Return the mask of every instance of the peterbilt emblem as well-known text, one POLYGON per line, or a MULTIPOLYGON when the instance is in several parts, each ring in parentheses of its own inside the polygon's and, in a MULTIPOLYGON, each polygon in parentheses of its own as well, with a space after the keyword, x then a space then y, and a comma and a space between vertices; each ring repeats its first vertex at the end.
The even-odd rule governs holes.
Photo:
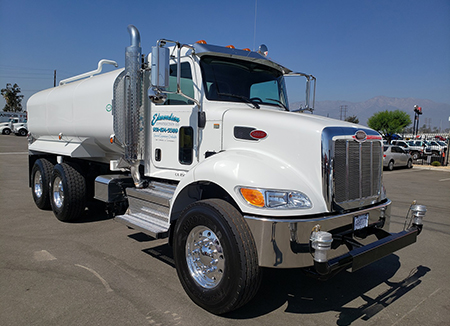
POLYGON ((367 139, 367 135, 363 130, 359 130, 355 133, 354 137, 357 141, 362 142, 363 142, 367 139))

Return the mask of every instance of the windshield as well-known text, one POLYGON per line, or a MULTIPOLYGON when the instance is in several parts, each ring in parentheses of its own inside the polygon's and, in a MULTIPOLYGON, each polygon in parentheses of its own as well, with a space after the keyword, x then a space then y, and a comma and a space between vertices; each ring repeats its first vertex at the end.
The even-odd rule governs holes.
POLYGON ((260 108, 258 104, 267 104, 277 106, 282 108, 288 111, 288 105, 284 80, 282 72, 270 67, 257 63, 248 61, 222 57, 204 56, 201 61, 201 66, 206 99, 216 101, 224 101, 245 102, 253 104, 256 108, 260 108))

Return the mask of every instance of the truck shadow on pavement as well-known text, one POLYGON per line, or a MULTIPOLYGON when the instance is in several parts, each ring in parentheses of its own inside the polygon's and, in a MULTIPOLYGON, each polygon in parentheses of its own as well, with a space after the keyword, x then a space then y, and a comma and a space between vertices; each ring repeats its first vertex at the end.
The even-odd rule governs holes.
POLYGON ((253 318, 270 312, 287 304, 285 312, 300 314, 312 314, 335 310, 337 319, 336 325, 350 325, 358 319, 368 320, 413 289, 421 283, 421 278, 431 269, 422 265, 414 268, 404 280, 397 282, 389 281, 401 266, 398 256, 392 254, 387 257, 354 273, 344 271, 326 282, 316 280, 304 275, 302 271, 297 269, 291 270, 285 270, 265 269, 261 287, 255 298, 243 308, 227 315, 228 318, 239 319, 253 318), (381 289, 388 288, 382 293, 373 298, 367 293, 379 286, 381 289))
MULTIPOLYGON (((264 315, 285 306, 285 313, 304 314, 313 314, 331 311, 336 311, 336 325, 350 325, 359 318, 367 322, 371 318, 418 286, 422 282, 422 278, 432 269, 425 266, 420 265, 410 271, 409 275, 403 280, 396 282, 390 281, 400 268, 401 264, 397 255, 392 254, 354 273, 343 271, 327 281, 319 281, 308 276, 300 269, 277 269, 263 268, 263 277, 261 286, 255 298, 243 307, 222 316, 231 319, 250 319, 264 315), (372 291, 379 294, 367 294, 377 287, 381 287, 379 291, 372 291)), ((147 254, 175 268, 171 247, 166 244, 142 250, 147 254)), ((140 233, 130 235, 130 237, 141 242, 152 241, 152 238, 140 233)))
POLYGON ((88 202, 85 210, 84 213, 81 218, 77 220, 71 221, 68 223, 72 223, 77 224, 97 222, 106 220, 114 218, 107 212, 107 211, 104 204, 100 202, 88 202))

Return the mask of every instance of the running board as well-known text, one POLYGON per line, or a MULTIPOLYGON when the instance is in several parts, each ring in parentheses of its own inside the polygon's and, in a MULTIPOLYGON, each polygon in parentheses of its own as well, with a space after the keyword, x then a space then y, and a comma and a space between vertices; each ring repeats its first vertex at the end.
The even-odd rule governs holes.
POLYGON ((159 225, 152 222, 150 218, 147 216, 128 214, 123 215, 119 215, 114 218, 117 221, 131 228, 151 236, 156 239, 160 239, 168 237, 168 227, 159 225))
POLYGON ((126 214, 117 216, 116 215, 115 220, 126 225, 132 229, 136 229, 157 239, 163 238, 167 238, 170 225, 170 220, 169 216, 170 208, 170 202, 176 187, 175 185, 170 185, 158 182, 152 182, 149 187, 144 189, 128 188, 126 190, 129 206, 126 214))

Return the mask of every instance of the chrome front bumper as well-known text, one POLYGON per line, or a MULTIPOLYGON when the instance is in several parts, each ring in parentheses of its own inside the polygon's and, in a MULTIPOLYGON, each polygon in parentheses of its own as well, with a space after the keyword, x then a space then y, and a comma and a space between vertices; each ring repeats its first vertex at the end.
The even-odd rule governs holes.
MULTIPOLYGON (((385 203, 363 210, 346 214, 326 216, 316 216, 309 218, 302 218, 298 217, 290 219, 284 219, 249 216, 244 216, 252 232, 257 248, 259 261, 259 265, 263 267, 280 268, 291 268, 308 267, 314 265, 314 259, 310 252, 310 238, 312 230, 319 225, 321 230, 329 232, 333 234, 333 238, 348 237, 353 237, 353 228, 354 218, 368 213, 368 219, 369 229, 378 230, 386 234, 388 232, 390 223, 390 209, 391 201, 387 199, 385 203)), ((328 254, 329 260, 349 253, 348 246, 342 242, 341 245, 334 245, 328 254)), ((375 234, 358 234, 358 242, 364 245, 362 248, 375 242, 380 241, 375 234)), ((364 229, 357 232, 364 233, 364 229)), ((339 240, 335 243, 339 244, 339 240)))

